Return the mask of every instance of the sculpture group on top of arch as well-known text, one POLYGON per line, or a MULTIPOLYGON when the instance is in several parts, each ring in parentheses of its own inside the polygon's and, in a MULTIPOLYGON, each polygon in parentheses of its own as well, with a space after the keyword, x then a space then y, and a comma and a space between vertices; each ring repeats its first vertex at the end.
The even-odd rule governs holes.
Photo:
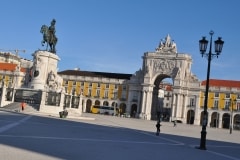
POLYGON ((167 53, 173 52, 171 53, 177 53, 177 47, 175 42, 174 41, 173 39, 171 42, 171 36, 170 38, 169 33, 166 38, 165 36, 165 41, 161 40, 158 47, 156 48, 156 52, 164 53, 168 52, 167 53))

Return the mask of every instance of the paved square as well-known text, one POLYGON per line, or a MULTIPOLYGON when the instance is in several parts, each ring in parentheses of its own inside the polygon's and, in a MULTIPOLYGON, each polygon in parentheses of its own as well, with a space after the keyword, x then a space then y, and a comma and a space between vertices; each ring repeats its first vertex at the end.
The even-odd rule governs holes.
POLYGON ((65 119, 61 119, 56 115, 48 115, 32 113, 23 114, 19 113, 0 112, 0 139, 1 143, 0 148, 0 153, 4 160, 16 160, 20 159, 29 160, 41 160, 46 159, 55 160, 62 159, 77 160, 81 159, 88 160, 109 160, 136 159, 140 160, 153 159, 201 159, 208 160, 212 159, 225 160, 235 160, 240 159, 239 149, 240 149, 239 141, 240 131, 233 131, 233 134, 229 134, 229 130, 211 128, 207 128, 207 150, 202 150, 196 149, 200 143, 200 138, 201 126, 195 126, 182 124, 178 124, 174 128, 172 123, 162 121, 161 132, 159 136, 155 135, 156 130, 155 121, 148 121, 139 119, 125 118, 101 115, 89 114, 84 113, 82 117, 69 117, 65 119))

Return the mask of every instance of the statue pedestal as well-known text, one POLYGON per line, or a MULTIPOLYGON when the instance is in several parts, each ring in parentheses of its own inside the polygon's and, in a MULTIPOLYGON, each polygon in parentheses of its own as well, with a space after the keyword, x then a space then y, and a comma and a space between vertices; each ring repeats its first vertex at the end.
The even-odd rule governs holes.
POLYGON ((50 72, 56 75, 57 75, 57 66, 58 62, 60 59, 57 55, 47 51, 36 51, 33 55, 33 62, 34 60, 32 72, 32 77, 31 81, 30 86, 31 89, 40 90, 45 90, 46 88, 50 72))

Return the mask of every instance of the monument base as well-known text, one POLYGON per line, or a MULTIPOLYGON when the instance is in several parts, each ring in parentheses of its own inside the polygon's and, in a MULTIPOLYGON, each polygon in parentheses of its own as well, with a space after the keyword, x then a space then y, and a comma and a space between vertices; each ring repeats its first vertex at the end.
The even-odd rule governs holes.
POLYGON ((46 90, 46 88, 49 84, 48 85, 48 81, 50 74, 57 75, 57 66, 58 62, 60 59, 57 55, 47 51, 36 51, 33 55, 33 61, 32 74, 32 78, 30 83, 30 87, 31 89, 42 90, 46 90))

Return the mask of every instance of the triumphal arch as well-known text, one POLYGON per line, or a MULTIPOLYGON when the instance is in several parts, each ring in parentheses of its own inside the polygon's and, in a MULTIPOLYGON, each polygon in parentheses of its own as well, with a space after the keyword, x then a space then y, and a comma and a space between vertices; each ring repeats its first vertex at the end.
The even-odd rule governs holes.
MULTIPOLYGON (((200 82, 197 78, 191 71, 192 59, 189 54, 182 53, 178 53, 176 44, 168 34, 165 39, 160 42, 158 47, 156 48, 154 52, 145 52, 141 59, 143 59, 142 68, 131 78, 132 84, 130 87, 130 94, 138 93, 138 99, 140 99, 139 106, 137 111, 140 117, 143 116, 148 120, 153 119, 158 119, 161 115, 162 108, 164 107, 162 100, 165 98, 159 95, 161 88, 161 82, 166 78, 172 79, 172 94, 170 95, 172 99, 171 106, 171 120, 179 120, 186 123, 188 111, 191 105, 195 115, 198 111, 196 105, 199 101, 199 90, 200 82)), ((198 121, 196 116, 194 122, 198 121)))

